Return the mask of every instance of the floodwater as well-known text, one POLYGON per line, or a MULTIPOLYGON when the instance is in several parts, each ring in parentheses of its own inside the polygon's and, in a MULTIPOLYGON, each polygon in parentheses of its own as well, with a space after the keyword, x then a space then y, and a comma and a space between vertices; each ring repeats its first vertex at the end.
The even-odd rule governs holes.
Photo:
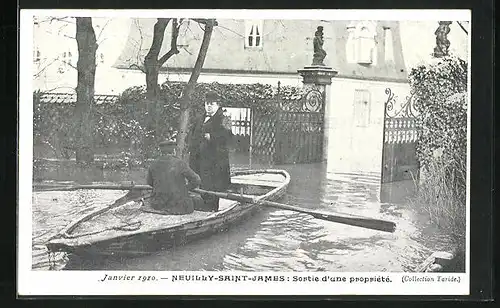
POLYGON ((334 211, 393 221, 398 225, 394 234, 315 219, 308 215, 289 211, 263 208, 244 222, 226 231, 185 245, 144 257, 125 259, 99 259, 83 260, 60 254, 50 261, 42 243, 76 217, 102 204, 109 204, 126 193, 122 191, 86 190, 67 192, 38 192, 33 195, 33 269, 80 270, 109 270, 222 271, 231 270, 254 271, 305 271, 364 272, 368 271, 413 272, 433 251, 450 249, 450 239, 429 223, 427 216, 403 203, 397 204, 379 202, 380 178, 377 174, 327 173, 323 164, 276 166, 288 170, 292 179, 286 195, 280 202, 311 209, 330 209, 334 211))

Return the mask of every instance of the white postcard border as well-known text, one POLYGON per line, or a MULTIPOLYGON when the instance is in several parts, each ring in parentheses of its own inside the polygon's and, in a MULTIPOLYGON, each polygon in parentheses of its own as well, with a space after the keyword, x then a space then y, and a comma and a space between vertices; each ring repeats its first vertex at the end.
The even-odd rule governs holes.
MULTIPOLYGON (((158 11, 152 10, 20 10, 20 45, 19 137, 19 152, 18 271, 18 295, 31 295, 465 295, 469 294, 470 252, 470 185, 468 180, 467 187, 467 210, 466 273, 460 274, 428 273, 295 273, 273 272, 269 273, 251 272, 188 272, 126 271, 31 271, 32 235, 32 195, 33 139, 32 68, 32 53, 33 33, 32 28, 33 16, 49 15, 54 16, 131 17, 158 17, 158 11), (210 276, 222 276, 240 277, 240 281, 208 281, 210 276), (135 276, 130 280, 99 281, 106 276, 135 276), (185 275, 202 281, 172 281, 175 275, 185 275), (325 277, 345 277, 346 282, 324 282, 325 277), (367 282, 349 282, 352 277, 361 277, 374 280, 367 282), (139 277, 155 277, 155 280, 142 281, 139 277), (390 283, 378 281, 382 277, 389 277, 390 283), (300 277, 313 281, 292 281, 300 277), (255 277, 243 282, 243 277, 255 277), (438 277, 443 278, 449 282, 438 281, 438 277)), ((170 17, 176 16, 227 18, 251 18, 257 14, 260 19, 279 18, 283 19, 374 20, 455 20, 471 21, 470 10, 258 10, 160 10, 170 17)), ((469 97, 467 130, 468 138, 468 179, 470 179, 470 100, 469 97)), ((471 33, 469 33, 469 94, 470 92, 470 49, 471 33)))

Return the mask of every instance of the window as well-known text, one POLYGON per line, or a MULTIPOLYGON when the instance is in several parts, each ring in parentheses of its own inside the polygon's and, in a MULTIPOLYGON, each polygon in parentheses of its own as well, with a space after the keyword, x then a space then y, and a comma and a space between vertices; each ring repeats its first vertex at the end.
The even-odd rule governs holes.
POLYGON ((367 127, 370 123, 371 100, 371 96, 369 91, 364 89, 356 89, 354 95, 354 113, 353 111, 354 119, 354 125, 358 127, 367 127))
POLYGON ((245 47, 254 48, 258 48, 262 47, 262 37, 263 23, 262 21, 254 20, 247 20, 245 23, 245 28, 246 32, 245 39, 245 47))
POLYGON ((376 25, 375 23, 363 21, 356 24, 351 23, 347 27, 348 36, 346 44, 346 56, 348 63, 371 64, 376 65, 377 60, 376 37, 376 25))

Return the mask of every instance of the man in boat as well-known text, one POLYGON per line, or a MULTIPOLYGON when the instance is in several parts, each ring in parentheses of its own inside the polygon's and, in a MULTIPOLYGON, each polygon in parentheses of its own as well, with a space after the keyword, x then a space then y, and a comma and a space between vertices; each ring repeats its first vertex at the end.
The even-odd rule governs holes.
POLYGON ((201 182, 200 176, 191 169, 186 162, 176 156, 175 150, 177 142, 170 140, 159 143, 162 154, 150 167, 147 174, 147 184, 153 187, 152 194, 149 203, 153 209, 163 211, 168 214, 176 215, 180 215, 192 213, 195 209, 203 211, 205 207, 203 200, 200 195, 189 191, 200 186, 201 182))
MULTIPOLYGON (((220 105, 220 98, 217 93, 210 91, 205 95, 205 112, 202 117, 195 121, 190 134, 190 167, 201 176, 201 187, 206 190, 223 192, 229 188, 230 180, 229 146, 233 136, 231 129, 231 120, 225 115, 223 110, 220 105)), ((219 197, 206 194, 202 196, 207 207, 213 211, 218 211, 219 207, 219 197)))

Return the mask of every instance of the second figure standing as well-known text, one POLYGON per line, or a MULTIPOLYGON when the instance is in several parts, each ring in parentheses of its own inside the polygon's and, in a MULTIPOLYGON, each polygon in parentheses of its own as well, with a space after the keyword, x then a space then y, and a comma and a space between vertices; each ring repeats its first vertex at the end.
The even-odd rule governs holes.
MULTIPOLYGON (((205 112, 203 116, 196 121, 192 127, 190 139, 190 167, 201 176, 201 188, 206 190, 223 192, 229 188, 230 182, 229 147, 233 136, 230 119, 225 118, 223 110, 220 105, 220 97, 214 92, 208 92, 205 97, 205 112)), ((219 198, 211 195, 202 195, 207 210, 218 211, 219 207, 219 198)))

